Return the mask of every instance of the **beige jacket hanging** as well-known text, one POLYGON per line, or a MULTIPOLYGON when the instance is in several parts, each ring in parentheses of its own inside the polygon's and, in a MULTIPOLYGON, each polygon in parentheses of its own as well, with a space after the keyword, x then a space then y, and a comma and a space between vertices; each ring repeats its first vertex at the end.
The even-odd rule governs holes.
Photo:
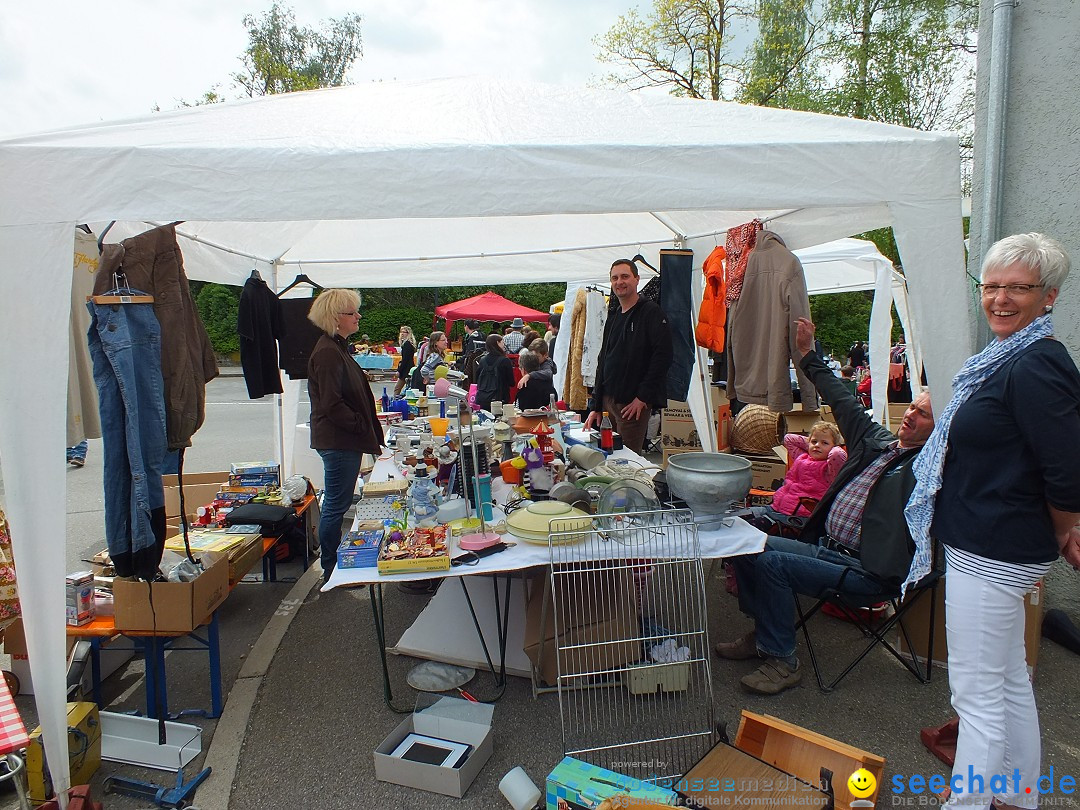
POLYGON ((801 357, 795 345, 795 320, 800 317, 811 317, 804 272, 801 263, 778 235, 769 231, 758 233, 756 246, 750 254, 739 299, 729 306, 727 348, 729 396, 745 403, 767 405, 772 411, 787 412, 794 406, 788 363, 794 362, 804 410, 818 410, 817 391, 798 365, 801 357))

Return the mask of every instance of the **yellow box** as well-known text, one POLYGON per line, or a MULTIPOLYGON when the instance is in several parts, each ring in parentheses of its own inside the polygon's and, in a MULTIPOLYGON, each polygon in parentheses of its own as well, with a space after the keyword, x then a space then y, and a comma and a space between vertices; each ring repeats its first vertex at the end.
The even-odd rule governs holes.
MULTIPOLYGON (((70 776, 72 785, 87 784, 101 765, 101 733, 98 707, 92 702, 67 703, 67 710, 70 776)), ((29 735, 30 741, 27 751, 26 768, 30 797, 34 802, 42 803, 53 795, 52 781, 45 761, 40 726, 29 735)))
POLYGON ((377 569, 380 574, 410 573, 447 571, 450 567, 450 557, 444 553, 421 558, 390 560, 378 559, 377 564, 377 569))

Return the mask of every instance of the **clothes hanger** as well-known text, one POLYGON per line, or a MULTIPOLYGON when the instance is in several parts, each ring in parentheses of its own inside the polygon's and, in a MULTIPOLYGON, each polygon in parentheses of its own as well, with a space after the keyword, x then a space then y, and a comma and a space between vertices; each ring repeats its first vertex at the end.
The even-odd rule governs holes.
POLYGON ((262 277, 257 268, 253 267, 250 274, 249 279, 254 279, 262 281, 262 277))
POLYGON ((659 274, 661 272, 651 264, 639 253, 632 258, 635 263, 639 262, 644 265, 650 269, 655 273, 659 274))
POLYGON ((103 294, 87 296, 87 301, 100 305, 135 304, 154 303, 154 296, 137 291, 129 287, 124 272, 120 269, 112 274, 113 288, 103 294))
POLYGON ((314 288, 315 290, 320 291, 324 289, 321 285, 312 280, 304 273, 301 273, 296 276, 292 282, 280 291, 277 295, 279 298, 286 292, 300 284, 307 284, 314 288))
POLYGON ((87 235, 94 235, 91 229, 86 223, 76 224, 76 229, 84 231, 87 235))

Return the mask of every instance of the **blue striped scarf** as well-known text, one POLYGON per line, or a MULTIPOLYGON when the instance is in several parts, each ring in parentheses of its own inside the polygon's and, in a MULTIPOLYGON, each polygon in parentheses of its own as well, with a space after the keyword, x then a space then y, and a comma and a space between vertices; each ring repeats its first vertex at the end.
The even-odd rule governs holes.
POLYGON ((952 420, 956 412, 1004 363, 1018 352, 1038 340, 1053 335, 1052 318, 1048 314, 1036 318, 1031 324, 1002 341, 994 340, 983 351, 967 360, 953 380, 954 395, 937 421, 934 430, 912 466, 917 481, 904 512, 916 549, 909 572, 903 586, 903 590, 922 579, 930 570, 932 557, 930 531, 934 513, 936 495, 941 486, 943 468, 948 445, 948 436, 952 420))

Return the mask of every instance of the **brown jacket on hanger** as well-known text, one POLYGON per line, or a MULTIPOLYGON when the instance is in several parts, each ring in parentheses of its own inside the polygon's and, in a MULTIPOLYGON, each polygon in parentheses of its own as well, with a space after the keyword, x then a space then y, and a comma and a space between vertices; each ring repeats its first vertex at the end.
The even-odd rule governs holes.
POLYGON ((192 436, 202 424, 205 416, 205 383, 218 376, 218 369, 210 342, 191 295, 173 225, 156 228, 114 244, 104 244, 94 284, 94 295, 104 294, 114 286, 113 273, 123 273, 128 287, 154 296, 153 307, 161 328, 161 359, 164 390, 168 447, 170 451, 190 446, 192 436))
POLYGON ((740 297, 728 309, 727 358, 729 396, 745 403, 764 404, 776 412, 792 411, 793 401, 789 364, 794 361, 804 410, 818 410, 817 391, 797 362, 802 358, 795 345, 795 320, 800 317, 810 318, 808 294, 802 264, 776 233, 762 230, 748 259, 740 297))

